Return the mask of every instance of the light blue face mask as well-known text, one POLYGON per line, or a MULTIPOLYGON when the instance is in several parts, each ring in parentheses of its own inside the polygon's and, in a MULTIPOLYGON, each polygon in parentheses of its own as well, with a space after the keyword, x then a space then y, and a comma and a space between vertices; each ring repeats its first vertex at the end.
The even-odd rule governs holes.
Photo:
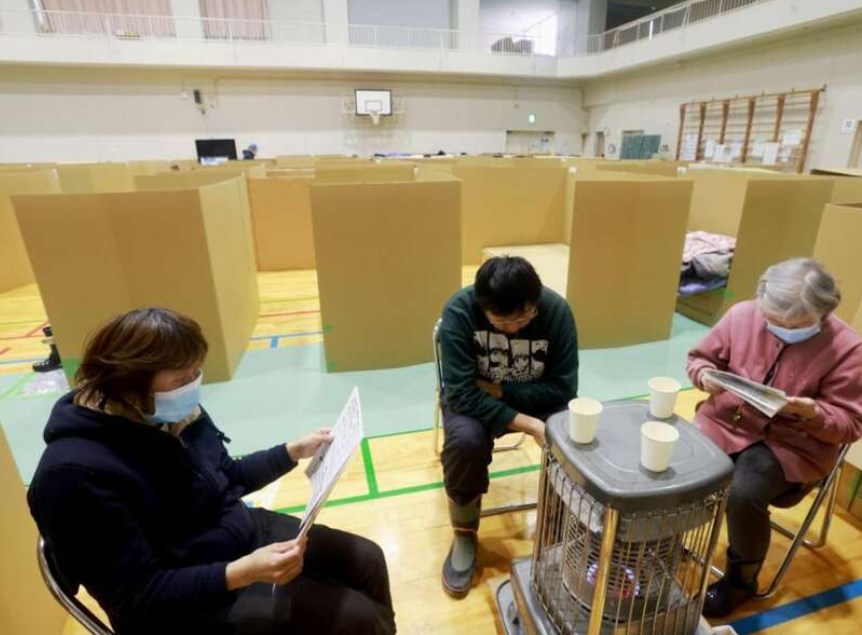
POLYGON ((202 382, 202 371, 195 380, 171 391, 154 393, 155 412, 151 414, 144 413, 144 417, 149 423, 168 424, 176 423, 185 419, 193 413, 200 402, 200 394, 202 382))
POLYGON ((794 344, 803 342, 819 334, 821 330, 821 325, 819 322, 807 327, 792 329, 781 327, 767 322, 767 329, 778 338, 787 344, 794 344))

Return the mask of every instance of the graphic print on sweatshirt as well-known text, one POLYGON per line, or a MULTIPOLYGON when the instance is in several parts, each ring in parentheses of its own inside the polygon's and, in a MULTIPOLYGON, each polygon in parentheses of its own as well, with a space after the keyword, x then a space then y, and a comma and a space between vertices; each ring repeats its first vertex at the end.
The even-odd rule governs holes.
POLYGON ((529 382, 537 380, 543 375, 548 352, 548 340, 510 339, 504 334, 485 331, 474 331, 474 340, 479 374, 484 378, 494 383, 513 382, 529 382))

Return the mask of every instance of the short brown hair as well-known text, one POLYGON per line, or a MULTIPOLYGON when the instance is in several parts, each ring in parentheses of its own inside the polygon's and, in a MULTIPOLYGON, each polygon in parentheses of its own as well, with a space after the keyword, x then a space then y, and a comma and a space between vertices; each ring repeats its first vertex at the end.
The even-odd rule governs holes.
POLYGON ((110 319, 89 336, 82 362, 75 377, 82 401, 105 399, 138 408, 148 407, 154 377, 159 371, 184 369, 203 362, 209 348, 198 323, 186 316, 169 309, 153 307, 133 310, 110 319))

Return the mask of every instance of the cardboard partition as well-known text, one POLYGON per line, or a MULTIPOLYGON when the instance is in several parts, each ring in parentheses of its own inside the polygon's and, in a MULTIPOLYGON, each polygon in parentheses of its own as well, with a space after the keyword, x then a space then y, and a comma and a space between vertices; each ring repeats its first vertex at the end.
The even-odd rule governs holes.
POLYGON ((462 263, 466 265, 479 264, 483 248, 503 245, 557 243, 566 242, 563 233, 567 175, 569 171, 563 166, 502 165, 498 166, 464 163, 458 161, 452 173, 462 181, 462 263))
POLYGON ((654 178, 632 174, 622 179, 592 178, 585 176, 571 182, 573 210, 566 296, 575 315, 580 348, 620 347, 669 338, 673 317, 692 189, 691 181, 654 178))
MULTIPOLYGON (((753 298, 759 278, 768 266, 793 257, 809 257, 813 255, 823 211, 832 194, 833 182, 815 177, 756 177, 743 181, 744 195, 741 210, 731 206, 737 196, 732 190, 726 190, 727 209, 714 201, 710 205, 711 214, 725 214, 734 219, 739 218, 736 232, 724 231, 718 232, 737 236, 737 243, 726 288, 678 299, 677 311, 693 319, 711 325, 719 320, 729 307, 738 302, 753 298)), ((709 227, 727 227, 718 216, 709 216, 709 222, 702 225, 691 224, 690 229, 716 230, 709 227)), ((702 182, 698 174, 694 179, 695 201, 702 182)), ((702 220, 708 216, 698 215, 698 219, 702 220)))
POLYGON ((279 155, 275 157, 275 168, 313 169, 315 167, 316 161, 315 157, 310 155, 279 155))
POLYGON ((171 171, 171 162, 160 160, 137 160, 135 161, 129 161, 128 164, 133 176, 142 175, 148 175, 161 173, 171 171))
POLYGON ((43 170, 41 171, 9 172, 0 172, 0 292, 7 291, 33 282, 34 278, 28 255, 19 229, 11 199, 12 195, 60 193, 60 185, 56 170, 43 170))
POLYGON ((4 521, 0 524, 0 554, 3 562, 4 574, 0 580, 0 632, 9 634, 46 635, 60 635, 63 631, 68 615, 60 605, 50 594, 39 572, 36 555, 38 530, 30 514, 26 499, 26 489, 20 477, 2 426, 0 424, 0 512, 4 521))
POLYGON ((182 189, 191 189, 215 183, 230 181, 234 179, 244 179, 244 172, 240 170, 220 170, 214 171, 196 170, 194 171, 172 171, 149 175, 138 175, 134 177, 135 189, 139 191, 182 189))
POLYGON ((243 172, 247 178, 265 178, 268 166, 259 164, 255 165, 254 161, 231 161, 222 164, 209 166, 199 166, 196 170, 202 172, 211 172, 215 173, 222 172, 235 173, 239 171, 243 172))
POLYGON ((537 272, 544 286, 565 297, 567 292, 568 267, 570 252, 568 244, 556 243, 558 244, 526 245, 502 246, 485 248, 482 253, 482 263, 493 257, 506 256, 518 256, 527 260, 537 272))
POLYGON ((114 193, 13 197, 13 203, 21 231, 67 373, 73 373, 80 361, 87 335, 110 316, 135 308, 166 305, 199 321, 211 347, 204 368, 206 382, 230 380, 255 326, 259 303, 250 218, 243 200, 244 188, 241 178, 192 189, 114 193))
POLYGON ((812 170, 812 174, 833 178, 835 182, 832 198, 830 202, 838 204, 858 203, 862 203, 862 169, 851 169, 816 169, 812 170))
POLYGON ((262 271, 275 271, 295 269, 315 269, 315 258, 310 189, 315 180, 310 175, 284 178, 251 179, 248 184, 258 269, 262 271))
POLYGON ((813 255, 835 278, 842 295, 842 301, 834 313, 847 323, 852 323, 858 308, 862 302, 862 250, 858 241, 862 235, 862 203, 852 205, 826 205, 815 244, 813 255))
POLYGON ((594 164, 595 168, 601 170, 619 171, 658 176, 671 177, 676 177, 679 173, 679 168, 683 168, 687 166, 689 162, 673 161, 651 160, 619 160, 615 161, 601 161, 594 164))
POLYGON ((387 183, 316 184, 311 187, 312 214, 315 250, 327 367, 329 371, 367 370, 396 367, 432 361, 431 332, 447 299, 461 287, 460 234, 460 185, 457 180, 441 175, 437 181, 387 183))
POLYGON ((134 172, 127 163, 98 163, 96 164, 58 164, 56 168, 60 181, 62 192, 67 193, 115 192, 126 192, 134 190, 134 172))
POLYGON ((402 162, 370 163, 362 163, 346 165, 329 165, 320 161, 317 167, 315 176, 318 183, 370 183, 405 182, 414 180, 417 169, 415 164, 402 162))

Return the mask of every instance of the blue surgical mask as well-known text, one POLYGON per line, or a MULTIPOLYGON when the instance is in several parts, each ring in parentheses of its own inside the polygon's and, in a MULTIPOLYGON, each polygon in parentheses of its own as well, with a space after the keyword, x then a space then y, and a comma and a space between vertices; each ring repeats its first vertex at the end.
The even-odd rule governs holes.
POLYGON ((190 416, 200 403, 200 394, 202 382, 202 371, 195 380, 171 391, 154 393, 155 410, 153 414, 144 413, 144 417, 149 423, 170 424, 179 422, 190 416))
POLYGON ((787 344, 794 344, 803 342, 819 334, 821 330, 821 325, 819 322, 807 327, 792 329, 781 327, 767 322, 767 329, 778 338, 787 344))

